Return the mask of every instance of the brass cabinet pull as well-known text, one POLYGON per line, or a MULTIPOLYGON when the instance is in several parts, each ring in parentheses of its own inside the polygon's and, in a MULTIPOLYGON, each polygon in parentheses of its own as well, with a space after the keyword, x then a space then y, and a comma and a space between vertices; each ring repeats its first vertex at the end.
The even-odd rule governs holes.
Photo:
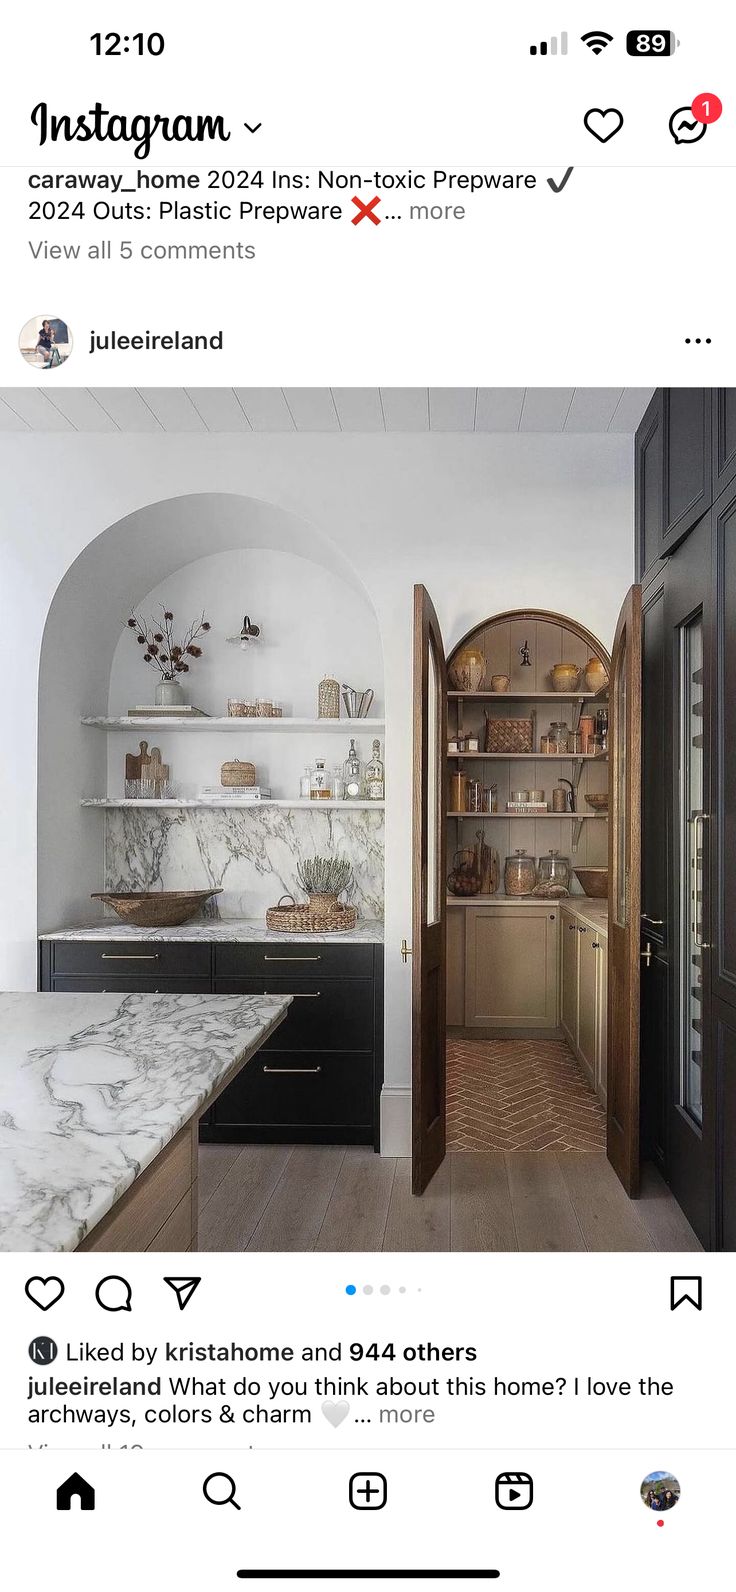
POLYGON ((644 961, 647 968, 649 967, 651 962, 653 953, 652 948, 649 942, 647 941, 645 949, 640 952, 641 958, 644 961))
POLYGON ((321 955, 272 956, 264 953, 264 962, 321 962, 321 955))
POLYGON ((136 953, 125 954, 101 953, 101 960, 118 961, 159 961, 159 953, 152 954, 136 953))
MULTIPOLYGON (((316 999, 321 997, 321 991, 315 992, 304 992, 292 993, 284 992, 281 998, 298 999, 316 999)), ((263 991, 264 996, 273 995, 274 991, 263 991)))
POLYGON ((595 950, 601 949, 600 942, 594 941, 591 944, 591 948, 595 950))
POLYGON ((273 1075, 315 1075, 320 1074, 322 1070, 321 1066, 311 1067, 270 1067, 264 1064, 262 1069, 264 1074, 273 1075))
POLYGON ((574 923, 570 923, 568 926, 568 932, 576 932, 578 926, 574 923))
POLYGON ((406 939, 403 939, 401 945, 400 952, 403 962, 406 964, 409 957, 413 954, 412 949, 408 945, 406 939))
POLYGON ((588 930, 586 926, 579 926, 577 931, 581 934, 588 932, 588 930))
POLYGON ((665 923, 665 920, 655 920, 645 913, 641 913, 641 918, 642 922, 646 922, 651 927, 663 927, 665 923))

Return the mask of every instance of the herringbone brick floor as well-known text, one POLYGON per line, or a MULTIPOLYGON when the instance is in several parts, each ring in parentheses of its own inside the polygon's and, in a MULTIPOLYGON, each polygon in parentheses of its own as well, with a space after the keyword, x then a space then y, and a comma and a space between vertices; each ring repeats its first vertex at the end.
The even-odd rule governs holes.
POLYGON ((600 1151, 605 1145, 605 1111, 581 1071, 573 1055, 563 1040, 485 1040, 451 1039, 447 1048, 447 1150, 484 1151, 537 1151, 552 1150, 600 1151))

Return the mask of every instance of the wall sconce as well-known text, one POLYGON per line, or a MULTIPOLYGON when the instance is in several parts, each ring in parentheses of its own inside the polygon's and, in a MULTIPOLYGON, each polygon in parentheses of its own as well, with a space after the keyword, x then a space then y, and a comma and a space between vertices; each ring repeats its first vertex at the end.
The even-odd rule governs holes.
POLYGON ((531 658, 529 646, 526 639, 522 646, 520 646, 519 651, 521 662, 521 667, 531 667, 531 658))
POLYGON ((243 624, 239 634, 227 638, 229 643, 235 645, 239 645, 243 650, 247 650, 249 643, 259 639, 261 634, 260 627, 251 622, 250 617, 246 614, 243 620, 243 624))

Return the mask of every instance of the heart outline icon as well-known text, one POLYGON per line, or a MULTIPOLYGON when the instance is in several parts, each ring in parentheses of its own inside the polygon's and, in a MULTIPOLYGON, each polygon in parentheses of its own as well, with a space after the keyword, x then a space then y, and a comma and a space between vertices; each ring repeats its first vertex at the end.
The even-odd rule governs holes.
POLYGON ((28 1298, 39 1308, 45 1312, 56 1304, 63 1296, 65 1289, 62 1279, 56 1276, 45 1277, 33 1276, 26 1281, 25 1292, 28 1298), (44 1294, 52 1293, 54 1297, 44 1298, 44 1294), (42 1297, 37 1297, 38 1293, 42 1297))
POLYGON ((340 1426, 347 1417, 350 1410, 350 1405, 345 1401, 334 1401, 326 1398, 321 1405, 321 1410, 324 1417, 335 1430, 340 1426))
POLYGON ((611 107, 604 109, 597 107, 593 107, 585 113, 584 124, 587 130, 601 143, 606 143, 620 131, 624 124, 624 116, 618 109, 611 107), (615 125, 611 126, 609 131, 603 130, 609 118, 615 118, 615 125), (600 132, 591 123, 591 118, 599 118, 600 132))

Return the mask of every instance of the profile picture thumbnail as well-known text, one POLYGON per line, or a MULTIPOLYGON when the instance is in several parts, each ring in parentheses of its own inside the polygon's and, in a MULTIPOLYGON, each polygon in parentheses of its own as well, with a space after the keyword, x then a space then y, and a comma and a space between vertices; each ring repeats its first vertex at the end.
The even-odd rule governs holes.
POLYGON ((65 362, 72 351, 73 343, 72 337, 66 322, 59 317, 51 316, 37 316, 26 322, 20 334, 19 341, 20 351, 27 363, 37 370, 48 370, 57 368, 65 362))
POLYGON ((663 1513, 674 1507, 680 1498, 680 1485, 676 1477, 669 1472, 658 1470, 650 1473, 642 1480, 640 1491, 642 1500, 646 1507, 656 1513, 663 1513))

